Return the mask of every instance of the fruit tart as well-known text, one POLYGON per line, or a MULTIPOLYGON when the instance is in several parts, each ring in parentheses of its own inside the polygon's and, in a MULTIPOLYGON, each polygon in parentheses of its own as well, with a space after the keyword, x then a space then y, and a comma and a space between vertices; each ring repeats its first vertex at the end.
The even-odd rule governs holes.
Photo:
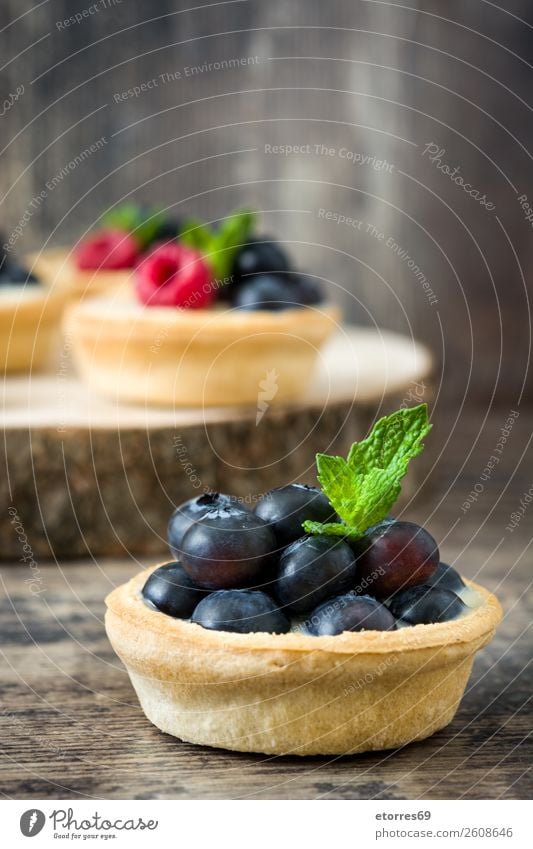
POLYGON ((16 373, 41 370, 47 366, 52 352, 60 334, 59 327, 64 306, 69 294, 59 286, 48 287, 35 274, 12 259, 8 252, 0 251, 0 368, 3 373, 16 373))
POLYGON ((187 221, 179 237, 159 243, 141 257, 136 266, 130 293, 112 298, 87 299, 73 306, 66 323, 79 373, 97 390, 116 398, 139 403, 185 406, 208 406, 273 403, 296 399, 305 392, 320 348, 334 330, 339 319, 339 310, 327 301, 317 280, 294 271, 284 250, 270 238, 254 234, 255 215, 247 211, 235 213, 213 229, 196 221, 187 221))
POLYGON ((427 737, 452 722, 468 680, 475 654, 491 640, 501 616, 500 604, 488 590, 462 577, 452 566, 441 562, 438 543, 424 527, 389 516, 410 459, 418 454, 429 428, 425 405, 400 411, 378 421, 367 439, 353 445, 347 459, 317 455, 319 488, 291 483, 266 493, 251 511, 237 497, 208 492, 178 507, 169 521, 168 540, 173 560, 148 569, 111 592, 107 599, 106 629, 112 645, 126 667, 147 718, 161 730, 188 742, 239 751, 284 755, 350 754, 397 747, 427 737))
POLYGON ((148 206, 131 202, 123 204, 111 210, 102 216, 96 228, 71 248, 49 248, 29 256, 28 260, 40 278, 51 284, 56 282, 69 288, 74 297, 83 297, 87 295, 110 295, 128 287, 135 268, 142 257, 157 244, 178 237, 180 222, 154 206, 148 206))

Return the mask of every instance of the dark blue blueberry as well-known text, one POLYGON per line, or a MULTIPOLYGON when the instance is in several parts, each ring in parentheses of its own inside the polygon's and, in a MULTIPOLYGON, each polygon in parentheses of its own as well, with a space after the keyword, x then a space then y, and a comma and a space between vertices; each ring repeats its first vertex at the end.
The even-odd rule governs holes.
MULTIPOLYGON (((367 528, 364 535, 370 537, 375 531, 378 533, 383 530, 383 525, 390 524, 396 521, 395 517, 390 514, 383 519, 378 523, 367 528)), ((353 548, 356 553, 360 552, 361 548, 361 541, 357 539, 354 540, 346 539, 353 548)))
POLYGON ((302 525, 305 520, 311 520, 319 522, 334 522, 339 520, 325 495, 317 488, 302 484, 290 484, 272 490, 265 494, 255 507, 255 513, 272 527, 280 546, 288 545, 305 534, 302 525))
POLYGON ((228 506, 213 510, 191 526, 183 538, 181 546, 181 561, 185 570, 197 585, 209 589, 230 589, 263 584, 268 577, 272 554, 276 547, 276 542, 274 534, 270 527, 257 516, 238 507, 228 506))
POLYGON ((305 629, 313 636, 337 635, 347 631, 361 631, 365 630, 382 631, 394 630, 396 626, 394 617, 384 605, 369 596, 358 596, 352 593, 348 593, 329 600, 314 610, 305 623, 305 629))
POLYGON ((173 239, 177 239, 183 227, 183 222, 179 219, 172 216, 164 212, 159 213, 151 204, 139 203, 137 205, 139 221, 152 219, 149 224, 152 224, 154 214, 158 215, 158 223, 157 228, 154 232, 149 245, 150 246, 157 242, 163 241, 167 242, 173 239))
POLYGON ((273 633, 287 633, 290 629, 290 622, 274 601, 265 592, 248 590, 222 590, 211 594, 199 603, 192 616, 192 620, 206 629, 242 633, 262 632, 273 633))
POLYGON ((206 595, 206 591, 196 587, 191 579, 186 573, 179 562, 171 562, 159 567, 151 573, 142 590, 143 597, 161 612, 176 618, 189 618, 197 605, 206 595))
POLYGON ((298 289, 290 277, 272 274, 260 274, 251 277, 231 289, 233 306, 239 309, 250 311, 262 310, 279 311, 300 306, 298 289))
POLYGON ((166 242, 178 238, 183 226, 182 222, 178 219, 169 217, 164 219, 159 226, 152 242, 164 241, 166 242))
POLYGON ((316 535, 302 538, 288 547, 281 556, 278 577, 276 584, 276 594, 283 606, 292 611, 299 614, 308 612, 326 599, 339 594, 353 587, 356 581, 357 564, 351 548, 344 541, 324 535, 316 535))
POLYGON ((25 268, 8 260, 7 256, 4 257, 0 267, 0 284, 22 284, 37 284, 40 282, 36 275, 30 272, 25 268))
POLYGON ((323 302, 324 298, 322 287, 318 281, 306 275, 299 275, 292 281, 295 288, 296 298, 299 304, 306 306, 315 305, 323 302))
POLYGON ((242 511, 247 511, 237 497, 213 492, 208 492, 187 501, 176 508, 169 521, 167 531, 167 539, 171 552, 175 557, 179 557, 183 538, 185 534, 193 524, 212 510, 224 506, 241 507, 242 511))
POLYGON ((467 587, 458 572, 448 564, 441 562, 434 573, 425 581, 426 585, 446 589, 459 594, 467 587))
POLYGON ((385 524, 389 524, 398 520, 391 514, 389 514, 376 525, 374 527, 385 524))
POLYGON ((351 544, 357 556, 359 569, 358 576, 370 594, 378 598, 386 598, 404 588, 424 583, 435 571, 439 562, 439 551, 436 541, 425 529, 411 522, 386 520, 368 530, 362 538, 351 544))
POLYGON ((411 625, 440 623, 455 619, 463 614, 468 609, 461 599, 452 591, 423 585, 409 588, 395 594, 389 601, 388 605, 391 612, 395 617, 404 621, 411 625))
POLYGON ((232 273, 235 279, 257 274, 285 272, 290 270, 290 262, 286 253, 277 243, 265 236, 258 236, 248 241, 237 254, 233 264, 232 273))

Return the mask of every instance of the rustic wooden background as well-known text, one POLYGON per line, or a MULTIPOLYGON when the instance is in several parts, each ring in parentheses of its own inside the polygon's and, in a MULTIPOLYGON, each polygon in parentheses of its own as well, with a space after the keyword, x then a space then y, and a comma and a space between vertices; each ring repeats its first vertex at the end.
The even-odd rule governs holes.
POLYGON ((533 8, 528 0, 504 3, 425 0, 415 5, 377 0, 244 0, 146 3, 110 0, 76 24, 63 21, 92 5, 88 0, 2 0, 0 7, 0 228, 9 236, 22 218, 27 219, 15 246, 19 252, 72 242, 94 223, 104 208, 131 196, 214 219, 245 203, 262 210, 264 229, 285 240, 301 266, 327 279, 352 320, 400 331, 430 344, 438 361, 431 453, 417 502, 406 507, 406 516, 426 523, 440 543, 445 558, 498 593, 507 613, 496 640, 478 661, 471 685, 455 722, 435 737, 397 753, 331 761, 266 760, 187 747, 149 727, 103 633, 103 594, 142 566, 134 560, 38 564, 37 576, 18 557, 0 566, 2 641, 0 793, 9 797, 328 798, 530 798, 530 754, 523 743, 530 728, 530 645, 531 515, 531 428, 530 311, 532 235, 518 198, 525 194, 533 206, 532 129, 533 8), (423 154, 428 143, 444 151, 440 157, 495 207, 488 209, 466 193, 423 154), (311 145, 311 153, 284 155, 265 152, 265 145, 311 145), (486 472, 511 411, 515 410, 498 465, 486 472), (322 209, 359 220, 361 229, 319 217, 322 209), (100 148, 74 167, 68 165, 100 138, 100 148), (340 150, 367 157, 366 164, 352 164, 340 150), (245 62, 234 69, 208 66, 237 60, 245 62), (122 94, 143 83, 146 89, 136 97, 122 94), (438 301, 430 303, 421 273, 438 301), (386 245, 390 237, 404 253, 399 255, 386 245))
POLYGON ((81 235, 107 206, 131 195, 213 219, 244 203, 262 209, 265 229, 286 240, 302 266, 326 278, 352 318, 417 336, 432 346, 441 364, 441 403, 518 403, 525 385, 531 399, 529 302, 527 296, 533 239, 517 198, 531 189, 531 80, 533 8, 527 0, 510 0, 502 10, 495 3, 428 0, 413 7, 380 0, 291 0, 230 0, 190 4, 161 0, 156 4, 119 0, 99 0, 96 11, 67 26, 63 21, 91 6, 86 0, 53 0, 35 5, 25 0, 4 0, 0 6, 0 87, 6 98, 22 85, 25 91, 1 119, 0 227, 9 234, 28 210, 31 214, 15 247, 22 250, 71 241, 81 235), (495 207, 489 211, 468 195, 423 154, 429 142, 446 151, 441 157, 495 207), (284 155, 265 152, 265 145, 311 145, 311 153, 284 155), (361 220, 361 230, 319 217, 320 208, 361 220), (383 162, 380 168, 351 162, 341 155, 342 148, 383 162), (103 146, 70 171, 68 163, 103 136, 103 146), (408 258, 420 268, 438 301, 432 304, 408 258), (389 236, 408 254, 401 259, 386 243, 389 236), (122 96, 129 88, 145 85, 139 96, 122 96), (45 185, 67 167, 67 173, 48 190, 45 185), (237 68, 215 66, 231 60, 245 61, 237 68), (315 143, 333 151, 316 155, 315 143))

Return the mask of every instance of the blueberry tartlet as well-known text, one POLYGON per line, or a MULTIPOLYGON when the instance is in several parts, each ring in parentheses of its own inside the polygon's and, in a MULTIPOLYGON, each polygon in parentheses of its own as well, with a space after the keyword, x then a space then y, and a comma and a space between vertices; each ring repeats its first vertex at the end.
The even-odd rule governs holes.
POLYGON ((354 445, 347 459, 317 455, 319 488, 293 483, 267 493, 251 512, 236 497, 207 493, 178 507, 169 521, 168 538, 173 560, 144 571, 107 597, 106 629, 113 647, 125 665, 147 718, 160 729, 188 742, 240 751, 282 755, 348 754, 397 747, 431 735, 452 721, 467 683, 476 652, 491 640, 501 616, 500 604, 488 590, 462 578, 454 568, 440 561, 439 547, 428 531, 412 523, 388 516, 411 458, 418 454, 429 428, 425 406, 400 411, 379 421, 366 439, 354 445))
POLYGON ((196 221, 185 221, 177 235, 156 241, 137 257, 129 275, 131 283, 114 297, 86 299, 71 309, 67 321, 76 361, 83 377, 98 390, 110 396, 134 402, 181 406, 208 406, 271 403, 296 399, 304 393, 310 381, 317 354, 338 323, 339 311, 327 301, 317 280, 294 270, 281 246, 268 237, 254 234, 254 214, 239 211, 212 228, 196 221))
POLYGON ((43 284, 35 274, 19 264, 0 248, 0 368, 3 373, 17 373, 41 370, 47 366, 53 348, 59 337, 59 329, 61 317, 68 293, 60 287, 49 287, 43 284))

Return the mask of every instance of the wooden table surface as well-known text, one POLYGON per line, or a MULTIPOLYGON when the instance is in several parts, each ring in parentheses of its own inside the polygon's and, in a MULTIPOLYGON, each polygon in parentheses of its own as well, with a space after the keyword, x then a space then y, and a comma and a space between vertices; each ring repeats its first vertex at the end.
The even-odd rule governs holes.
POLYGON ((143 716, 124 670, 111 649, 103 628, 103 598, 110 588, 137 572, 140 564, 134 561, 39 564, 40 573, 32 576, 23 564, 2 565, 2 631, 0 792, 8 798, 187 798, 292 799, 337 798, 347 799, 530 798, 532 786, 527 774, 532 758, 526 739, 531 725, 530 623, 532 606, 526 594, 531 580, 531 516, 526 513, 512 533, 506 526, 532 482, 527 450, 531 429, 524 414, 516 422, 497 473, 492 473, 479 498, 463 513, 461 506, 481 475, 507 414, 492 416, 488 423, 474 417, 451 432, 451 423, 434 430, 442 445, 451 434, 455 450, 438 461, 433 472, 431 494, 423 489, 416 502, 405 509, 409 518, 425 522, 440 542, 442 557, 499 594, 506 615, 493 643, 479 655, 464 699, 452 725, 427 740, 399 750, 345 758, 281 758, 228 753, 184 744, 154 729, 143 716))

